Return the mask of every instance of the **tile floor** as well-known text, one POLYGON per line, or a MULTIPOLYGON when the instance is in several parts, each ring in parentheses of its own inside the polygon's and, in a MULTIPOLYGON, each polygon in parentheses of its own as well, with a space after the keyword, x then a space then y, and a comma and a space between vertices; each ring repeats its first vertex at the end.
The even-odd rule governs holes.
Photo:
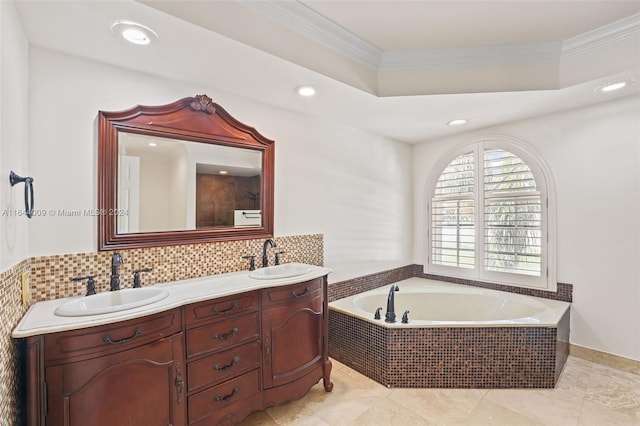
POLYGON ((334 360, 332 376, 334 387, 332 393, 325 393, 321 383, 314 386, 302 399, 254 413, 242 422, 242 426, 304 425, 313 426, 339 425, 370 426, 396 425, 403 426, 430 425, 495 425, 518 426, 522 425, 587 426, 640 425, 640 376, 570 356, 557 386, 553 389, 389 389, 334 360))

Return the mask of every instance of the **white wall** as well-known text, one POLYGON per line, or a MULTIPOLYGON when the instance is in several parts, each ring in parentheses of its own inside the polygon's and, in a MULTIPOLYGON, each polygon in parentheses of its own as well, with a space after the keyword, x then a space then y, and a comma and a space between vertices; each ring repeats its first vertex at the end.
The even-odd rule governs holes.
MULTIPOLYGON (((0 272, 29 257, 28 252, 28 219, 24 216, 14 216, 17 211, 24 212, 24 183, 11 187, 8 177, 11 169, 22 176, 32 175, 32 170, 28 167, 27 154, 27 101, 28 79, 28 44, 25 38, 13 3, 0 1, 0 214, 0 272)), ((36 179, 34 183, 37 204, 40 180, 36 179)))
POLYGON ((631 96, 620 100, 495 127, 457 137, 429 142, 414 146, 414 263, 423 264, 425 184, 436 162, 453 147, 483 135, 499 134, 511 136, 525 141, 534 147, 551 168, 556 183, 558 212, 558 281, 574 284, 574 301, 571 313, 571 341, 575 344, 634 359, 640 360, 640 246, 640 96, 631 96))
POLYGON ((187 152, 184 146, 178 145, 171 152, 171 160, 168 168, 170 171, 168 190, 170 194, 169 217, 169 222, 171 229, 177 229, 181 230, 188 229, 195 229, 189 226, 189 221, 187 218, 187 198, 188 186, 193 184, 187 180, 187 152))
POLYGON ((168 171, 173 158, 165 155, 152 153, 148 153, 140 158, 140 217, 139 228, 140 232, 150 232, 164 230, 176 230, 171 226, 170 219, 171 217, 170 210, 172 203, 170 179, 171 175, 168 171))
MULTIPOLYGON (((276 140, 275 207, 275 234, 280 236, 314 233, 325 233, 325 263, 337 271, 330 278, 335 281, 382 269, 391 264, 404 265, 411 262, 412 192, 411 146, 345 126, 312 120, 301 115, 249 101, 214 89, 155 77, 39 48, 34 46, 30 51, 29 113, 33 119, 30 124, 30 167, 39 185, 39 207, 49 210, 66 209, 77 210, 96 208, 96 176, 97 148, 96 125, 98 110, 122 110, 138 104, 165 104, 184 97, 205 93, 239 120, 257 129, 267 137, 276 140)), ((37 256, 97 250, 96 217, 45 216, 32 222, 30 232, 30 255, 37 256)))

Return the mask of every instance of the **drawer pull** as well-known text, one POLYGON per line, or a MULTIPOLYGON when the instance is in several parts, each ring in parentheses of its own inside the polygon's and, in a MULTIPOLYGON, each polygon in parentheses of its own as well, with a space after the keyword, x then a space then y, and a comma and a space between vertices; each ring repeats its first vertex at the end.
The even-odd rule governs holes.
POLYGON ((238 304, 235 300, 228 309, 224 310, 219 310, 217 306, 213 306, 211 310, 213 313, 218 314, 224 314, 228 313, 232 311, 238 307, 238 304))
POLYGON ((233 390, 231 394, 228 395, 223 397, 221 396, 216 396, 214 397, 214 401, 219 402, 227 402, 237 394, 239 393, 240 389, 237 385, 233 390))
POLYGON ((102 340, 106 343, 113 344, 121 344, 126 343, 133 340, 134 339, 138 336, 142 334, 143 330, 139 327, 137 327, 134 332, 134 333, 131 337, 125 338, 118 340, 112 340, 112 339, 111 335, 105 335, 102 340))
POLYGON ((237 334, 239 330, 237 327, 234 327, 229 333, 221 335, 222 334, 216 333, 211 336, 213 340, 219 340, 217 339, 223 340, 227 340, 231 338, 237 334))
POLYGON ((304 291, 302 293, 298 294, 295 293, 295 290, 293 290, 291 291, 291 295, 298 298, 303 296, 307 294, 309 291, 309 287, 305 287, 304 291))
POLYGON ((234 357, 231 363, 225 366, 221 366, 220 364, 216 364, 213 366, 214 370, 219 371, 227 371, 230 369, 240 361, 240 357, 236 356, 237 357, 234 357))

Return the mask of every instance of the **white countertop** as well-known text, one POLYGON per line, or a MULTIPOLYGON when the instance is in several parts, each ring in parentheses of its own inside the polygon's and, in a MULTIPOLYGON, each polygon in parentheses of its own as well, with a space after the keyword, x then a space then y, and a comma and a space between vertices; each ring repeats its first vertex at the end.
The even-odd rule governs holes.
MULTIPOLYGON (((255 290, 298 283, 324 276, 332 272, 329 268, 309 265, 312 270, 305 274, 287 278, 265 280, 249 278, 249 271, 229 273, 159 284, 152 286, 166 288, 169 293, 168 297, 151 304, 118 312, 97 315, 74 317, 64 317, 53 314, 57 307, 71 298, 66 298, 40 302, 31 306, 12 333, 12 338, 21 338, 44 334, 84 328, 113 323, 137 318, 165 311, 188 304, 255 290)), ((92 297, 90 296, 76 296, 80 297, 92 297)))

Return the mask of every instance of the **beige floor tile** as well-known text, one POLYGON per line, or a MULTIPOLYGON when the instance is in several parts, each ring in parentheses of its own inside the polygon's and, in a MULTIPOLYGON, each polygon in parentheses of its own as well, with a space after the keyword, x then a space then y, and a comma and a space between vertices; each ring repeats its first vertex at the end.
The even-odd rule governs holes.
POLYGON ((321 419, 333 426, 346 425, 361 415, 382 399, 387 389, 383 386, 349 369, 345 368, 332 375, 333 391, 327 394, 321 386, 315 385, 304 398, 307 407, 321 419))
POLYGON ((618 378, 635 384, 640 388, 640 375, 635 374, 607 366, 599 364, 594 363, 590 373, 614 378, 618 378))
POLYGON ((360 395, 357 391, 346 397, 340 397, 328 399, 322 403, 309 402, 308 406, 314 413, 318 417, 331 426, 344 426, 348 425, 364 413, 376 406, 384 397, 378 395, 372 396, 360 395))
POLYGON ((443 424, 447 422, 458 421, 465 419, 475 408, 487 392, 487 390, 477 389, 394 389, 388 397, 401 406, 410 409, 433 424, 443 424), (434 418, 437 422, 433 422, 434 418))
POLYGON ((556 389, 574 392, 578 396, 583 397, 589 383, 589 379, 592 367, 588 361, 584 361, 582 362, 567 362, 556 385, 556 389))
POLYGON ((314 426, 423 425, 470 426, 640 426, 640 376, 570 356, 555 389, 500 389, 488 390, 466 389, 389 389, 338 362, 333 362, 332 379, 335 388, 329 393, 325 392, 321 381, 310 389, 301 400, 287 403, 253 414, 240 424, 244 426, 273 426, 277 425, 314 426))
POLYGON ((567 359, 565 365, 577 365, 582 366, 586 368, 591 368, 596 365, 599 365, 594 362, 586 359, 577 357, 570 355, 567 359))
POLYGON ((486 400, 499 404, 506 408, 549 426, 573 426, 577 425, 583 401, 583 392, 568 391, 561 389, 535 390, 523 389, 494 389, 488 391, 485 397, 486 400))
POLYGON ((608 408, 636 419, 638 424, 640 424, 640 381, 633 377, 630 378, 625 376, 626 372, 615 373, 609 369, 593 369, 589 379, 589 384, 585 396, 585 402, 594 403, 608 408))
POLYGON ((344 364, 332 358, 331 357, 332 368, 332 372, 334 372, 338 370, 343 370, 341 369, 347 368, 344 364))
POLYGON ((387 387, 364 375, 350 368, 346 367, 342 371, 341 369, 341 374, 345 374, 353 378, 359 382, 362 387, 373 390, 383 395, 387 395, 391 393, 392 389, 387 387))
POLYGON ((440 423, 449 426, 543 426, 545 424, 530 418, 520 413, 512 411, 501 405, 483 399, 467 417, 466 419, 458 421, 453 421, 446 423, 440 423))
POLYGON ((277 423, 268 415, 266 411, 258 411, 250 415, 243 421, 237 424, 239 426, 277 426, 277 423))
POLYGON ((640 422, 637 417, 628 415, 626 414, 590 401, 585 401, 583 406, 578 425, 581 426, 638 426, 640 422))
POLYGON ((433 425, 414 412, 385 397, 350 423, 349 426, 368 426, 377 425, 381 426, 388 425, 412 425, 410 426, 433 425))
POLYGON ((271 418, 279 425, 312 426, 328 426, 330 425, 314 413, 309 407, 305 399, 284 403, 267 409, 266 411, 271 418))

